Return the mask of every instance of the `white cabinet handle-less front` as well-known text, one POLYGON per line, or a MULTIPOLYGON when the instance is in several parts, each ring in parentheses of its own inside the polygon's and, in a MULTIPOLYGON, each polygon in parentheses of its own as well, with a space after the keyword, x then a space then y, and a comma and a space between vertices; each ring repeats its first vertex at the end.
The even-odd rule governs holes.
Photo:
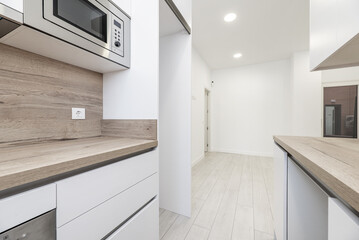
POLYGON ((287 175, 288 159, 287 152, 283 150, 278 146, 274 143, 274 197, 273 195, 274 201, 274 213, 273 211, 274 216, 275 230, 277 240, 287 240, 287 227, 286 229, 287 223, 287 175))
POLYGON ((329 198, 328 203, 328 240, 359 240, 359 218, 355 215, 346 207, 338 200, 334 198, 329 198))

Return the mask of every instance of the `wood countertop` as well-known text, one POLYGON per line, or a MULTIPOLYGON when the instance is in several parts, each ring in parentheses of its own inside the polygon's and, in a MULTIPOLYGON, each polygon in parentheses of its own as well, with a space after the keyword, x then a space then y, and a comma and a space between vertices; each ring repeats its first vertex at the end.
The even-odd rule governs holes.
POLYGON ((338 197, 359 213, 359 139, 328 138, 297 137, 287 136, 275 136, 274 138, 275 142, 283 148, 303 167, 309 172, 320 182, 338 197))
POLYGON ((106 163, 114 159, 128 156, 154 148, 158 144, 157 140, 148 140, 113 137, 93 137, 91 138, 34 143, 9 143, 0 145, 0 191, 6 190, 61 175, 106 163))

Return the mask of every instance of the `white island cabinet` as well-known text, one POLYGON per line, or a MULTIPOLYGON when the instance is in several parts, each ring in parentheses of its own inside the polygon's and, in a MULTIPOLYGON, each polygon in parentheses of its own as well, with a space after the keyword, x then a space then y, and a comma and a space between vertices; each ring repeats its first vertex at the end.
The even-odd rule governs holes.
POLYGON ((359 239, 359 218, 338 200, 334 198, 329 198, 328 203, 328 240, 355 240, 359 239))
POLYGON ((328 197, 324 191, 291 159, 289 157, 288 164, 288 240, 327 240, 328 230, 327 222, 328 216, 328 197))
MULTIPOLYGON (((274 145, 274 205, 273 214, 275 225, 276 240, 359 240, 359 213, 342 199, 332 197, 340 195, 327 186, 328 182, 323 183, 323 178, 318 177, 318 171, 313 163, 317 159, 313 160, 305 157, 310 156, 304 147, 304 141, 309 138, 300 138, 301 141, 297 141, 292 137, 283 137, 279 140, 288 139, 288 143, 279 142, 274 145)), ((323 159, 322 151, 319 156, 323 159)), ((310 146, 311 154, 313 152, 310 146)))
POLYGON ((283 150, 277 145, 275 143, 274 148, 274 195, 274 214, 274 219, 276 236, 277 240, 286 240, 287 230, 286 226, 287 220, 287 173, 288 161, 287 152, 283 150))

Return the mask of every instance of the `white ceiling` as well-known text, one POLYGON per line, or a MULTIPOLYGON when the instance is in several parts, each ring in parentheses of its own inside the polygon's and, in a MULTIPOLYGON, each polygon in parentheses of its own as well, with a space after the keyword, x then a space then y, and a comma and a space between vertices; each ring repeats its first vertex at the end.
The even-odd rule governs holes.
POLYGON ((193 0, 193 42, 196 49, 212 69, 216 69, 227 68, 289 58, 293 52, 307 50, 309 49, 309 0, 193 0), (237 18, 233 23, 227 23, 223 21, 224 15, 230 12, 236 12, 237 18), (232 54, 239 52, 243 54, 242 58, 234 59, 232 54))

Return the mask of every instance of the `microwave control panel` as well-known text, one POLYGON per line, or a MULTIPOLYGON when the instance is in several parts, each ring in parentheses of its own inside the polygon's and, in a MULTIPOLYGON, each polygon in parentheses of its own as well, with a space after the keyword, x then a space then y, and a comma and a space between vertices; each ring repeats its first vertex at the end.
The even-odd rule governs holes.
POLYGON ((121 56, 124 57, 124 23, 121 19, 114 17, 112 21, 112 32, 111 36, 112 40, 112 51, 121 56))

